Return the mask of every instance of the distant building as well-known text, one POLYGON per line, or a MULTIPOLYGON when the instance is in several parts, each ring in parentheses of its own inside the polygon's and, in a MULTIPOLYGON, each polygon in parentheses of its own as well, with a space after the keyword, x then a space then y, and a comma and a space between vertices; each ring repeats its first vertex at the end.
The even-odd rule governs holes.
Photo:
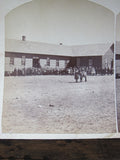
POLYGON ((120 42, 117 42, 116 45, 116 78, 120 78, 120 42))
POLYGON ((94 44, 74 46, 70 46, 60 45, 50 44, 44 43, 19 40, 8 39, 6 40, 5 53, 5 75, 14 75, 14 73, 18 75, 26 75, 35 74, 50 73, 52 74, 53 72, 57 74, 57 73, 62 72, 67 68, 80 67, 86 67, 91 68, 91 67, 103 69, 107 68, 112 69, 113 69, 113 62, 114 56, 113 52, 111 48, 112 44, 109 43, 105 44, 94 44))

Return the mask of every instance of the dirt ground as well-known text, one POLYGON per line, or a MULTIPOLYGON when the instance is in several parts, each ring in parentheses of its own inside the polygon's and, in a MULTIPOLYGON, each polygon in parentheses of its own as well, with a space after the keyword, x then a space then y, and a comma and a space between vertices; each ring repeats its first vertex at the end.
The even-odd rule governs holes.
POLYGON ((88 133, 111 133, 115 132, 115 116, 114 93, 114 76, 88 76, 88 82, 75 83, 73 76, 27 76, 25 77, 5 77, 4 101, 3 110, 3 114, 2 123, 3 133, 57 133, 57 134, 62 133, 75 133, 79 134, 88 133))
POLYGON ((116 91, 117 103, 118 117, 118 123, 119 133, 120 131, 120 79, 117 79, 116 82, 116 91))

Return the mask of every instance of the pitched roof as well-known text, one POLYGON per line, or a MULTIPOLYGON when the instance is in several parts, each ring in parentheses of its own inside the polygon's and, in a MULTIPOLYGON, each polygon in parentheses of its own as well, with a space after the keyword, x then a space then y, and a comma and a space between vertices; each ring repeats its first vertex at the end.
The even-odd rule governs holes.
POLYGON ((107 43, 105 44, 92 44, 86 45, 74 46, 72 47, 72 51, 75 56, 97 56, 95 55, 100 56, 101 56, 105 54, 110 48, 112 44, 113 43, 107 43))
POLYGON ((11 39, 6 39, 5 46, 5 51, 10 52, 18 52, 23 53, 38 54, 53 55, 68 56, 72 56, 72 52, 71 47, 62 45, 49 44, 45 43, 38 42, 28 41, 17 40, 11 39))
POLYGON ((6 39, 6 43, 5 50, 7 52, 18 52, 22 53, 39 54, 51 55, 68 56, 72 56, 76 57, 83 56, 101 56, 105 54, 110 48, 112 44, 113 43, 99 44, 90 44, 86 45, 68 46, 62 45, 50 44, 38 42, 26 41, 16 40, 10 39, 6 39))

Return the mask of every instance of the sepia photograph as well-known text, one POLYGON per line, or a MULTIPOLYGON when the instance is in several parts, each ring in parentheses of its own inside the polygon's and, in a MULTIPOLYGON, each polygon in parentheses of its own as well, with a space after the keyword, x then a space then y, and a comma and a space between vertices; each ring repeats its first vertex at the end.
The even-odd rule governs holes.
MULTIPOLYGON (((4 89, 2 115, 2 133, 39 134, 91 134, 114 133, 116 132, 115 90, 114 45, 114 13, 108 9, 100 5, 87 0, 33 0, 10 11, 5 17, 5 38, 4 89)), ((119 78, 117 81, 118 88, 120 87, 119 82, 119 78)), ((117 73, 117 78, 120 76, 117 73)))
POLYGON ((118 129, 120 133, 120 21, 119 23, 120 19, 120 14, 118 14, 117 17, 117 24, 116 22, 117 26, 117 30, 116 39, 117 40, 116 45, 116 96, 117 110, 118 125, 118 129))

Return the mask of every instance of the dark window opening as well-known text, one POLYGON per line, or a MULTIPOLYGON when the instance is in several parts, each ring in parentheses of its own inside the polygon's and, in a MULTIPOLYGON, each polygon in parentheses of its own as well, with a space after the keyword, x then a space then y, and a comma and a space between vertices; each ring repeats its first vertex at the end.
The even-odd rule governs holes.
POLYGON ((89 59, 89 66, 92 66, 93 64, 93 60, 91 59, 89 59))
POLYGON ((65 67, 67 67, 68 62, 69 61, 65 60, 65 67))
POLYGON ((26 41, 26 36, 22 36, 22 41, 26 41))
POLYGON ((68 67, 66 68, 72 67, 72 68, 76 66, 76 58, 71 58, 69 62, 68 62, 66 67, 68 67))
POLYGON ((111 62, 111 68, 113 68, 113 59, 111 62))
POLYGON ((26 62, 25 57, 26 56, 22 56, 21 63, 21 65, 25 65, 25 60, 26 62))
POLYGON ((47 58, 47 66, 50 66, 50 58, 47 58))
POLYGON ((59 60, 56 60, 56 66, 59 67, 59 60))
POLYGON ((33 67, 38 68, 40 68, 39 58, 35 58, 34 60, 33 58, 33 67))

